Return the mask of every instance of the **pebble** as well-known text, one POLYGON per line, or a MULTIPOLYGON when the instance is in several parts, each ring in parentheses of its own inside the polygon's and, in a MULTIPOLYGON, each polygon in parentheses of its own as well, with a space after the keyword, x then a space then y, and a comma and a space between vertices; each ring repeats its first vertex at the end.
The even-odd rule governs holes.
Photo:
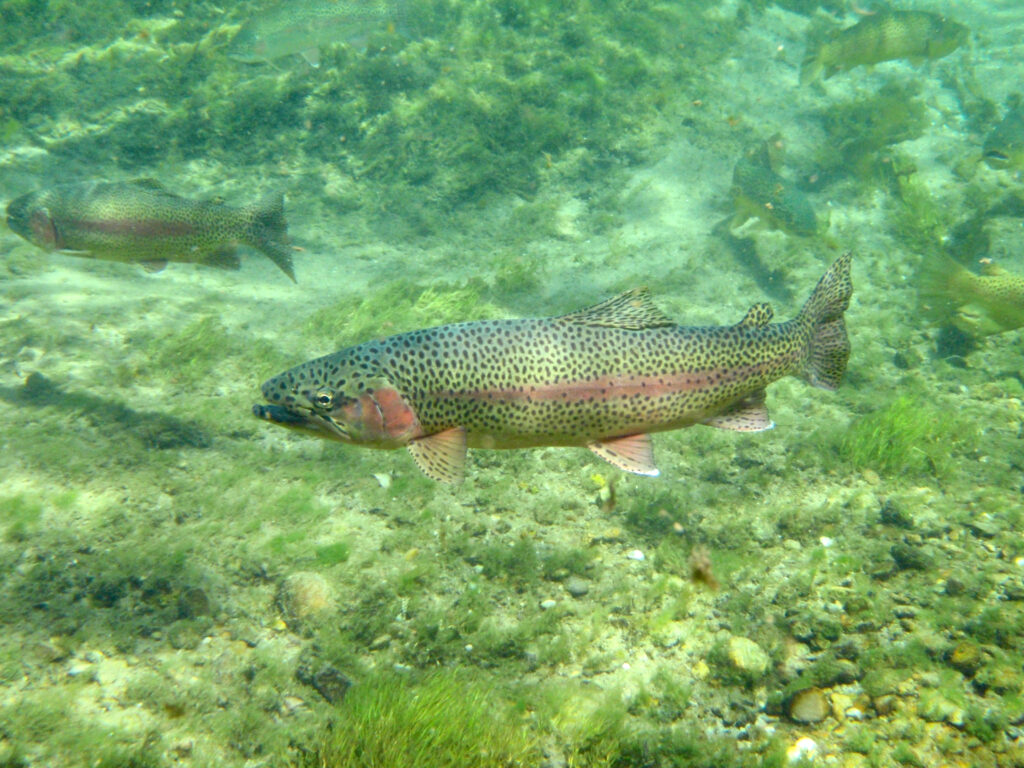
POLYGON ((974 643, 967 640, 961 640, 953 650, 949 658, 950 665, 966 675, 971 676, 975 674, 984 662, 984 658, 980 648, 974 643))
POLYGON ((299 572, 287 577, 281 584, 278 591, 277 600, 280 608, 289 620, 301 620, 328 611, 334 607, 334 597, 329 583, 320 575, 312 572, 299 572))
POLYGON ((790 700, 788 710, 789 717, 795 722, 805 724, 819 723, 831 714, 831 705, 826 695, 819 688, 809 688, 795 694, 790 700))
POLYGON ((815 741, 808 737, 803 737, 793 744, 787 751, 787 758, 790 762, 795 763, 814 759, 818 752, 818 747, 815 741))
POLYGON ((640 549, 635 549, 627 553, 627 558, 637 561, 642 561, 646 558, 644 554, 640 549))
POLYGON ((566 591, 572 596, 577 598, 585 596, 589 591, 589 586, 584 579, 577 577, 570 577, 565 582, 566 591))
POLYGON ((540 603, 540 607, 544 610, 549 610, 553 608, 557 605, 557 601, 550 599, 546 599, 540 603))
POLYGON ((755 642, 745 637, 734 636, 729 639, 727 651, 729 661, 736 670, 752 676, 759 676, 766 673, 770 663, 770 659, 763 649, 755 642))

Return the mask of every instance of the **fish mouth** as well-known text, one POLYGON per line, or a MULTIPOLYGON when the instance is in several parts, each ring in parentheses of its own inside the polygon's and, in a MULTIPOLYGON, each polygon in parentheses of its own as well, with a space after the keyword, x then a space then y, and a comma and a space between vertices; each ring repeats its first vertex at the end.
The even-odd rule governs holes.
POLYGON ((318 437, 333 439, 345 442, 350 442, 350 437, 344 429, 328 416, 315 412, 310 409, 277 405, 255 404, 252 408, 252 414, 261 420, 318 437))

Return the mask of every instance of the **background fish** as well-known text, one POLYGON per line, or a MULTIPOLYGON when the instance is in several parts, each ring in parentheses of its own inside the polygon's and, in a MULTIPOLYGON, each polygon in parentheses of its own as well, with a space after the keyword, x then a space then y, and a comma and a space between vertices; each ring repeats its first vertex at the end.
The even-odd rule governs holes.
POLYGON ((810 50, 801 67, 800 82, 804 84, 811 82, 824 73, 825 80, 840 71, 897 59, 908 59, 913 62, 944 57, 965 43, 970 32, 966 27, 942 15, 926 11, 881 11, 864 18, 853 26, 839 31, 814 50, 810 50))
POLYGON ((235 269, 240 265, 234 246, 243 244, 261 251, 294 281, 294 273, 289 249, 281 194, 271 194, 250 207, 234 208, 219 203, 189 200, 170 193, 153 180, 145 179, 125 182, 91 182, 62 185, 24 195, 12 201, 7 208, 7 223, 12 230, 30 242, 46 249, 100 259, 144 264, 151 269, 160 269, 169 261, 190 262, 235 269))
POLYGON ((376 448, 407 447, 423 472, 436 480, 455 481, 462 477, 467 448, 514 448, 544 446, 583 446, 628 472, 657 475, 649 433, 701 424, 742 431, 758 431, 772 427, 765 405, 765 386, 791 374, 822 388, 838 387, 850 352, 843 317, 851 296, 850 254, 844 254, 829 269, 795 319, 774 325, 768 304, 755 304, 738 325, 717 327, 680 327, 654 307, 646 290, 633 290, 584 310, 554 318, 468 322, 406 333, 364 343, 303 364, 266 381, 261 390, 269 405, 254 405, 253 414, 265 420, 323 437, 376 448))
POLYGON ((375 32, 394 32, 404 20, 404 4, 390 0, 348 0, 307 2, 293 1, 280 3, 246 22, 229 45, 228 56, 249 63, 270 61, 294 54, 299 53, 313 66, 319 66, 319 47, 328 44, 355 43, 375 32))
POLYGON ((1019 171, 1024 171, 1024 110, 1019 103, 1015 103, 1006 114, 1004 118, 989 134, 986 138, 983 145, 983 157, 986 163, 993 169, 1007 169, 1019 171))
POLYGON ((811 236, 820 232, 821 225, 807 197, 789 180, 783 178, 772 169, 767 145, 763 143, 745 153, 738 161, 734 169, 732 191, 736 212, 730 227, 735 228, 751 218, 757 218, 773 229, 778 229, 794 235, 811 236))
POLYGON ((1024 277, 1014 275, 990 262, 982 262, 980 275, 975 274, 948 256, 927 261, 923 270, 921 285, 922 298, 928 303, 931 314, 949 322, 969 336, 978 338, 1014 330, 1024 326, 1024 277))

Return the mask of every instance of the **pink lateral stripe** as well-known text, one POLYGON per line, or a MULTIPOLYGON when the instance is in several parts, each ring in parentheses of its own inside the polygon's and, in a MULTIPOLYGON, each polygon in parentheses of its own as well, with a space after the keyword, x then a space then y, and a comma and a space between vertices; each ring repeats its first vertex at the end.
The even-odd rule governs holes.
POLYGON ((189 235, 195 233, 195 227, 187 222, 182 222, 154 220, 110 219, 112 220, 79 220, 74 222, 74 226, 82 230, 110 234, 129 234, 144 237, 164 237, 189 235))
POLYGON ((682 392, 712 389, 727 381, 737 381, 762 374, 769 365, 779 363, 778 359, 747 366, 725 369, 719 369, 662 376, 632 376, 621 379, 584 380, 570 383, 525 385, 520 389, 473 390, 465 393, 449 390, 429 393, 437 397, 477 399, 490 397, 500 400, 522 400, 529 399, 542 401, 568 399, 575 401, 588 400, 602 400, 639 395, 659 397, 682 392))

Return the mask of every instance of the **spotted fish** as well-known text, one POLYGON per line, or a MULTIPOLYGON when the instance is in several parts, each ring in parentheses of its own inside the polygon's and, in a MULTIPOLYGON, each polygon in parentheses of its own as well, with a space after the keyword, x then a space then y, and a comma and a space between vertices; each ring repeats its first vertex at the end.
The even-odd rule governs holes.
POLYGON ((740 431, 761 431, 772 427, 765 404, 765 386, 789 374, 828 390, 838 386, 850 352, 843 316, 852 295, 848 252, 829 268, 796 318, 776 324, 769 304, 755 304, 737 325, 689 328, 677 325, 654 306, 645 288, 632 290, 588 308, 561 317, 467 322, 414 331, 371 341, 304 363, 264 382, 261 390, 268 405, 256 404, 252 411, 260 419, 323 437, 374 448, 407 447, 421 470, 433 479, 452 482, 462 478, 467 447, 496 449, 547 446, 586 446, 602 458, 631 473, 657 475, 649 433, 702 424, 740 431))
POLYGON ((171 260, 235 269, 241 265, 235 248, 239 243, 257 249, 273 261, 290 279, 295 280, 281 194, 271 194, 249 207, 235 208, 215 202, 193 200, 177 196, 150 178, 119 182, 94 181, 59 185, 20 196, 9 203, 6 211, 8 227, 25 239, 42 248, 71 255, 142 264, 151 271, 162 269, 171 260))
POLYGON ((970 30, 953 20, 934 12, 910 10, 886 10, 864 17, 855 25, 838 31, 816 48, 809 50, 801 67, 800 80, 802 84, 811 83, 821 76, 827 79, 838 72, 898 59, 909 59, 912 63, 941 58, 953 52, 967 41, 970 30))

